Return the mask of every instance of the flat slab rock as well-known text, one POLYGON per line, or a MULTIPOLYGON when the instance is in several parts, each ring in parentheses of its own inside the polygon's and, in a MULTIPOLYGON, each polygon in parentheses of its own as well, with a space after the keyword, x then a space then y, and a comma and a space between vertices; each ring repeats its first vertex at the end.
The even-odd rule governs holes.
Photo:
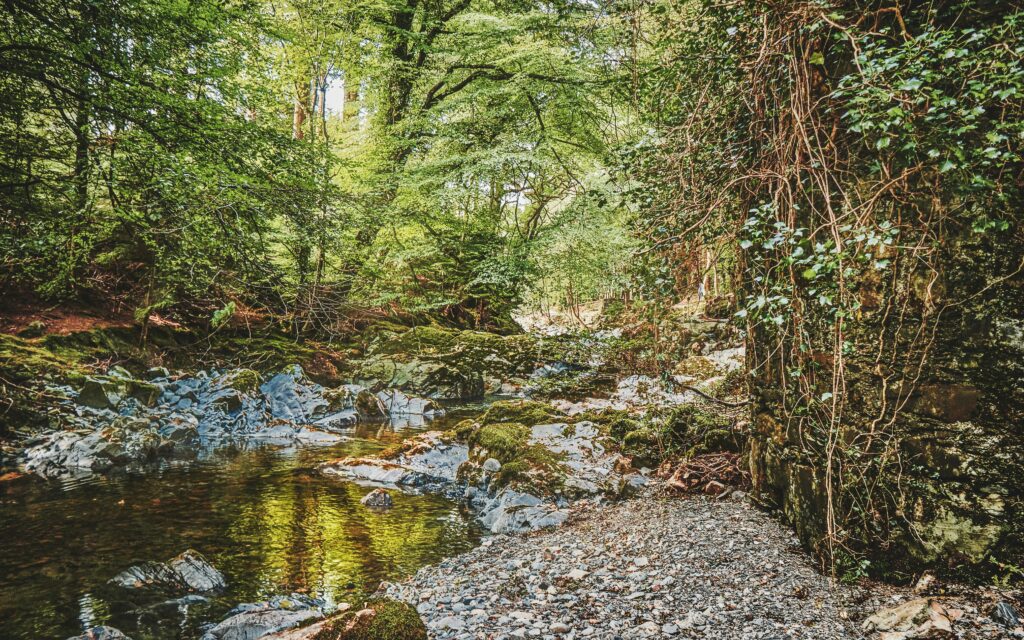
MULTIPOLYGON (((526 536, 499 536, 486 539, 480 548, 421 570, 406 583, 384 585, 385 595, 417 606, 432 639, 483 638, 510 640, 515 638, 598 639, 683 638, 709 640, 825 640, 878 639, 878 632, 864 633, 864 620, 879 609, 917 597, 907 589, 886 587, 850 587, 834 582, 819 572, 812 558, 798 550, 795 536, 768 515, 739 499, 664 499, 649 492, 644 497, 604 506, 580 503, 573 507, 570 520, 560 528, 526 536)), ((1011 637, 982 612, 960 601, 946 604, 965 611, 949 638, 991 639, 1011 637)))
POLYGON ((323 618, 328 611, 324 601, 293 593, 289 596, 276 596, 266 601, 242 604, 229 612, 223 620, 207 630, 200 640, 254 640, 299 627, 323 618))
POLYGON ((387 460, 376 458, 347 458, 322 465, 321 471, 329 475, 337 475, 359 481, 388 485, 420 486, 431 482, 454 483, 459 466, 468 460, 468 447, 462 444, 446 441, 440 431, 431 431, 412 438, 412 445, 404 452, 392 459, 387 460))

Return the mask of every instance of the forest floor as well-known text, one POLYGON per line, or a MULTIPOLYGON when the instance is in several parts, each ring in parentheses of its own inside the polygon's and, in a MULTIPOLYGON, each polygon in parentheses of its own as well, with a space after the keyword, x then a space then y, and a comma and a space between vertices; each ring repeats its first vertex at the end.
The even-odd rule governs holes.
POLYGON ((32 329, 33 325, 39 326, 38 334, 68 335, 73 333, 90 331, 98 329, 123 328, 131 326, 135 323, 130 312, 119 313, 106 309, 69 304, 43 305, 29 296, 23 297, 11 295, 0 298, 0 334, 17 334, 32 329))
POLYGON ((864 582, 851 587, 830 579, 815 566, 790 529, 752 505, 741 491, 722 498, 670 496, 656 486, 640 497, 613 505, 576 504, 569 521, 559 529, 520 535, 491 537, 475 550, 423 569, 405 583, 385 586, 388 595, 414 604, 426 623, 432 639, 586 638, 590 639, 691 638, 732 640, 779 639, 834 640, 857 638, 900 640, 915 638, 991 639, 1023 636, 989 619, 989 611, 1002 594, 988 590, 944 585, 944 597, 932 599, 910 589, 864 582), (866 621, 878 611, 905 605, 897 613, 876 617, 877 625, 866 621), (899 620, 914 620, 912 631, 900 631, 899 620), (948 633, 942 627, 942 618, 952 623, 948 633))

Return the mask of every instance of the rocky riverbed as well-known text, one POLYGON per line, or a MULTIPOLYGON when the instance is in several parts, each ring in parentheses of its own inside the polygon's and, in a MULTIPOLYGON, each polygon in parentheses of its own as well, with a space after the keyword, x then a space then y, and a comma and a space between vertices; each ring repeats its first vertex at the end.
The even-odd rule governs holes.
POLYGON ((228 443, 287 444, 331 444, 343 439, 357 421, 388 419, 393 427, 420 424, 445 412, 431 400, 408 395, 397 389, 371 390, 358 384, 346 384, 330 389, 309 380, 297 364, 265 378, 253 370, 244 369, 173 376, 165 370, 152 370, 149 378, 137 378, 116 366, 104 375, 92 375, 76 386, 52 386, 55 419, 64 428, 27 439, 17 460, 25 470, 47 476, 78 475, 146 464, 161 458, 184 457, 228 443))
POLYGON ((406 583, 383 585, 383 592, 417 607, 433 639, 502 640, 517 638, 578 639, 691 638, 733 640, 803 639, 815 640, 943 638, 980 639, 1024 637, 1019 624, 1006 615, 1012 594, 948 585, 915 591, 872 584, 845 586, 821 574, 790 531, 751 504, 741 491, 719 499, 700 497, 678 498, 650 489, 643 496, 610 506, 583 502, 573 506, 568 522, 558 529, 526 535, 491 537, 475 550, 424 569, 406 583))

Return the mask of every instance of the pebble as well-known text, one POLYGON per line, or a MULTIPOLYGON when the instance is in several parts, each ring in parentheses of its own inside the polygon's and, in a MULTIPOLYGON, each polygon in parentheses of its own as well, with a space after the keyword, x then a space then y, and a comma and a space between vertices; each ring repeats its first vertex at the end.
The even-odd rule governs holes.
MULTIPOLYGON (((914 596, 911 590, 871 583, 852 587, 833 581, 819 571, 813 558, 801 549, 792 531, 745 501, 713 500, 703 497, 666 499, 649 486, 639 497, 615 504, 576 503, 563 527, 531 534, 490 536, 473 551, 422 569, 406 583, 384 585, 383 594, 417 605, 431 640, 505 640, 528 638, 547 640, 637 640, 641 639, 706 640, 844 640, 866 638, 860 624, 881 608, 914 596), (460 602, 470 614, 451 615, 460 602)), ((949 640, 990 640, 1024 636, 1011 626, 1017 618, 1008 598, 998 608, 984 595, 949 599, 943 605, 964 612, 949 640)))

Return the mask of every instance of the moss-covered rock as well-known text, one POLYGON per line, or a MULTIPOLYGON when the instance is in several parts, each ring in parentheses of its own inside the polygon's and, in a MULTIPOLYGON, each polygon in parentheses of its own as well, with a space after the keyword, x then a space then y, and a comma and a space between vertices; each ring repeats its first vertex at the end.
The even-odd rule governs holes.
POLYGON ((504 464, 510 463, 523 453, 528 445, 530 430, 523 423, 503 422, 497 423, 485 423, 471 433, 467 440, 471 447, 481 448, 486 451, 486 455, 495 458, 504 464))
POLYGON ((530 400, 508 400, 494 402, 478 420, 483 424, 505 422, 520 423, 528 426, 564 420, 566 416, 549 404, 530 400))
POLYGON ((406 603, 393 600, 378 600, 367 603, 366 607, 358 611, 348 611, 334 617, 318 625, 319 629, 309 640, 426 640, 427 634, 426 627, 414 608, 406 603))
POLYGON ((456 361, 445 361, 427 356, 413 357, 402 355, 374 355, 362 362, 355 376, 359 382, 374 389, 393 388, 435 399, 474 399, 482 397, 484 393, 483 374, 464 363, 456 361))
POLYGON ((224 375, 221 383, 223 387, 233 389, 241 393, 246 394, 252 393, 256 391, 262 383, 262 377, 258 372, 251 369, 236 369, 224 375))
POLYGON ((57 354, 43 346, 39 341, 29 340, 6 334, 0 334, 0 373, 6 380, 17 383, 30 383, 44 378, 63 379, 69 376, 81 376, 89 370, 80 358, 57 354))
POLYGON ((563 456, 542 445, 531 442, 531 427, 541 424, 557 423, 567 417, 548 405, 533 400, 497 401, 475 420, 465 420, 457 424, 449 436, 470 445, 469 462, 459 469, 460 480, 474 485, 483 474, 483 465, 489 457, 501 462, 501 466, 490 482, 494 488, 514 487, 524 492, 539 496, 549 496, 559 493, 568 473, 563 456))

